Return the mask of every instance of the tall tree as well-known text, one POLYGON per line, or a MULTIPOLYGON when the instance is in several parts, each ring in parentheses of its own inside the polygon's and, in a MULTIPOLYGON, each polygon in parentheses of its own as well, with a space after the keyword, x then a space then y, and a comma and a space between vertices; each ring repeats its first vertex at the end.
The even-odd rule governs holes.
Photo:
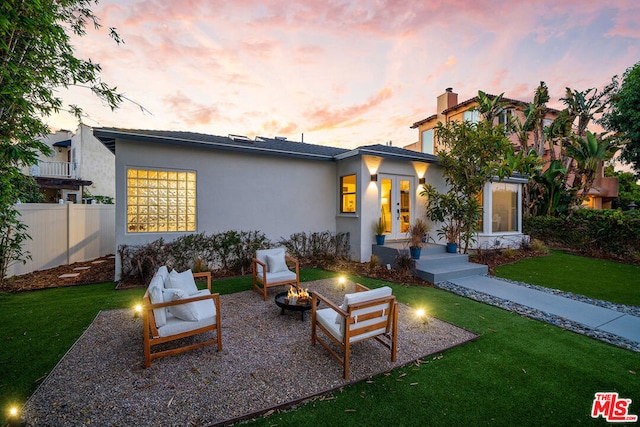
MULTIPOLYGON (((621 85, 613 91, 610 101, 610 109, 606 111, 601 120, 601 122, 606 129, 618 133, 621 140, 625 143, 621 153, 621 159, 633 167, 637 178, 640 178, 640 61, 633 66, 627 69, 623 76, 621 85)), ((614 83, 618 79, 614 76, 614 83)))
POLYGON ((538 156, 542 157, 545 150, 544 121, 547 111, 546 103, 550 100, 547 86, 544 81, 541 81, 535 92, 533 102, 527 110, 526 113, 526 119, 524 125, 524 129, 533 133, 534 141, 533 149, 535 150, 538 156))
POLYGON ((581 184, 581 195, 578 201, 579 204, 586 197, 596 178, 596 173, 605 160, 611 159, 614 155, 618 148, 613 142, 611 138, 607 138, 593 133, 587 130, 586 133, 586 139, 579 136, 575 139, 573 144, 566 147, 567 155, 575 161, 577 165, 577 170, 582 177, 581 184))
POLYGON ((494 177, 500 168, 507 153, 513 154, 513 147, 504 133, 502 126, 495 126, 487 120, 482 120, 478 123, 451 121, 445 124, 439 123, 436 129, 438 141, 444 148, 437 153, 442 166, 445 179, 450 188, 447 194, 439 194, 433 187, 427 186, 421 195, 427 196, 427 214, 432 221, 445 222, 448 230, 454 228, 458 234, 457 239, 464 244, 463 250, 466 253, 476 231, 480 212, 477 196, 483 189, 485 183, 494 177))
MULTIPOLYGON (((19 222, 19 214, 14 206, 19 194, 16 185, 21 166, 37 163, 40 152, 47 154, 50 149, 38 139, 50 132, 45 120, 48 116, 65 108, 58 90, 72 86, 86 87, 114 110, 121 101, 123 96, 100 79, 100 65, 91 61, 75 57, 71 41, 72 35, 85 36, 87 23, 100 28, 99 20, 90 9, 98 0, 43 0, 39 1, 3 0, 0 4, 0 174, 3 178, 0 199, 0 251, 0 281, 5 277, 7 265, 12 261, 23 259, 28 255, 16 250, 16 246, 27 238, 26 228, 19 222)), ((123 42, 114 28, 109 28, 110 36, 118 43, 123 42)), ((71 105, 66 107, 79 117, 83 113, 79 107, 71 105)))

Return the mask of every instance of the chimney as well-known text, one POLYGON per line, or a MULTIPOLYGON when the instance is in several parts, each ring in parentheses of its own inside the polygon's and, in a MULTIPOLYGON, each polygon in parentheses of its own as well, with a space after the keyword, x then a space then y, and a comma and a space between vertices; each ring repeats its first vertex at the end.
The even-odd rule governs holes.
POLYGON ((442 112, 443 111, 458 104, 458 94, 453 92, 453 88, 446 88, 444 93, 437 97, 437 113, 439 120, 442 112))

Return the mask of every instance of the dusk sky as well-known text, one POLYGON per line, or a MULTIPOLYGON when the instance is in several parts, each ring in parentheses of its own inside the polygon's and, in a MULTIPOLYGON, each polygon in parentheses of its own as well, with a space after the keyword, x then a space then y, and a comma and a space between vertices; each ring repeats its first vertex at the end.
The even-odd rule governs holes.
MULTIPOLYGON (((557 0, 349 1, 319 0, 295 1, 248 0, 226 1, 192 0, 103 0, 94 9, 105 28, 72 40, 79 56, 102 64, 102 79, 151 111, 150 115, 129 102, 113 113, 83 88, 64 93, 64 102, 81 105, 89 116, 84 122, 90 126, 189 131, 219 135, 282 136, 311 143, 349 148, 390 141, 398 147, 417 141, 417 131, 410 124, 436 113, 436 97, 451 86, 461 102, 476 95, 478 90, 530 102, 539 81, 547 82, 552 100, 548 105, 560 109, 566 86, 579 90, 603 86, 640 60, 640 0, 557 0), (107 36, 107 27, 115 27, 126 43, 118 46, 107 36)), ((50 119, 51 127, 75 130, 77 124, 71 116, 63 113, 50 119)))

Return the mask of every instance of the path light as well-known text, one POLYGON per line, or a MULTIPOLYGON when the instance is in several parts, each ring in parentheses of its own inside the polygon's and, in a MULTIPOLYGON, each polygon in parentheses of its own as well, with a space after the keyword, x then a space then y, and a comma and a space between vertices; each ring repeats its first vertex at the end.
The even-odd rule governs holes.
POLYGON ((340 276, 338 280, 342 291, 344 291, 346 286, 346 278, 344 276, 340 276))
POLYGON ((19 415, 19 408, 16 406, 11 406, 8 411, 8 418, 13 419, 17 419, 19 415))
POLYGON ((415 310, 416 318, 417 316, 418 320, 422 321, 423 324, 427 324, 428 322, 427 315, 425 309, 421 308, 415 310))
POLYGON ((134 311, 134 317, 139 317, 142 313, 142 305, 140 304, 136 304, 133 309, 134 311))

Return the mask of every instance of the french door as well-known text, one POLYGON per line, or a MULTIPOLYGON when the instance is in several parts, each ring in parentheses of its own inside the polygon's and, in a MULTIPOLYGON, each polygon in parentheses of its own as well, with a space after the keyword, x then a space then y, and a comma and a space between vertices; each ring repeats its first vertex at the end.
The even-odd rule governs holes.
POLYGON ((399 175, 394 175, 380 174, 380 199, 381 215, 384 219, 386 227, 385 233, 389 239, 396 239, 405 238, 409 230, 412 211, 411 199, 413 178, 399 175))

